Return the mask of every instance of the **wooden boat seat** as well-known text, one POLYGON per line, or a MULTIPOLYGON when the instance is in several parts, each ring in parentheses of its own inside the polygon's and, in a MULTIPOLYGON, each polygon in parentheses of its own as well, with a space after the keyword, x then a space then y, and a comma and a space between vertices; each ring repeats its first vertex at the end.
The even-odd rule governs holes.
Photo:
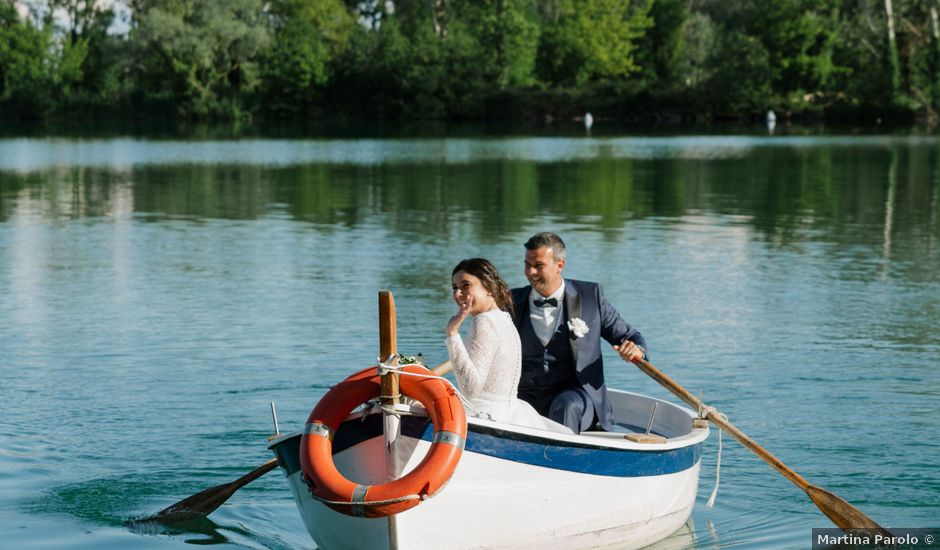
POLYGON ((626 439, 638 443, 652 443, 659 444, 667 442, 667 438, 657 434, 633 433, 614 432, 602 431, 584 431, 579 435, 594 437, 609 439, 626 439))

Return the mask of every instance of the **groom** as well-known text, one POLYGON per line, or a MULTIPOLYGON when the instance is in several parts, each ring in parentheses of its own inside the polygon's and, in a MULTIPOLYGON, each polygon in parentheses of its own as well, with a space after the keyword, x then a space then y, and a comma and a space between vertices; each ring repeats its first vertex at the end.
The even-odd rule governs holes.
POLYGON ((607 340, 625 361, 645 357, 646 344, 641 334, 622 319, 615 309, 608 303, 598 283, 564 279, 562 275, 566 256, 564 241, 556 234, 545 232, 532 236, 525 244, 525 275, 531 285, 512 290, 516 326, 522 343, 522 372, 517 396, 531 404, 539 413, 567 426, 576 433, 598 427, 608 431, 613 429, 614 420, 605 385, 600 339, 607 340))

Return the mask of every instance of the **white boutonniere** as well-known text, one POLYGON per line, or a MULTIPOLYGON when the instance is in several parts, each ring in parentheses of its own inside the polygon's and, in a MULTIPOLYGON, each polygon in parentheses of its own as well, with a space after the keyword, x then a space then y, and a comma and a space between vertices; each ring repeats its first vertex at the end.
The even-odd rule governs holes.
POLYGON ((582 319, 578 318, 573 318, 567 322, 567 325, 572 334, 572 339, 584 337, 589 331, 589 327, 582 319))

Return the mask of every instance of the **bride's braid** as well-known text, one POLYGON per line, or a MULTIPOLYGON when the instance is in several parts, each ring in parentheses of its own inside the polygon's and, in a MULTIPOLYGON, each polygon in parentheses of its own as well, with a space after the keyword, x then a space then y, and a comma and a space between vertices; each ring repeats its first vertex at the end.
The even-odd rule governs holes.
POLYGON ((452 276, 458 272, 461 271, 478 278, 483 286, 494 298, 498 307, 502 310, 508 312, 513 316, 513 303, 510 291, 508 285, 500 276, 496 267, 489 261, 483 258, 471 258, 460 261, 452 272, 452 276))

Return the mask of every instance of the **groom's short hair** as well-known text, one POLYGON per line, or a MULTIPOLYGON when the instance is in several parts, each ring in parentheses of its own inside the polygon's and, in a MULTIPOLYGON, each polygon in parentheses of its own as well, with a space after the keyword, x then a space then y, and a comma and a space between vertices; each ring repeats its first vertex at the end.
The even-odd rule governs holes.
POLYGON ((557 261, 566 259, 566 248, 562 239, 556 234, 549 232, 540 232, 529 238, 524 245, 527 250, 536 250, 543 247, 547 247, 552 249, 554 259, 557 261))

